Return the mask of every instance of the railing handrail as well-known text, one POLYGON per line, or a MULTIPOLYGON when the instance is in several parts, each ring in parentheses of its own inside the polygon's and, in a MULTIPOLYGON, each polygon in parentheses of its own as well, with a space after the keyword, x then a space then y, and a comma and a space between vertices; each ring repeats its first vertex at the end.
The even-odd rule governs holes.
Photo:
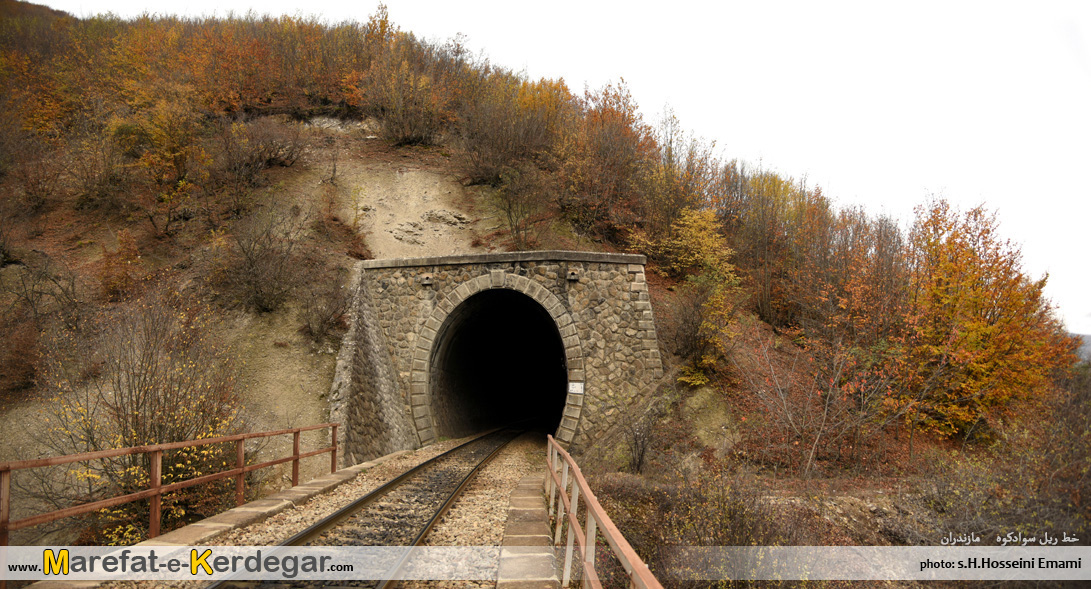
POLYGON ((557 510, 554 544, 559 544, 561 531, 566 515, 569 523, 565 561, 562 583, 566 588, 569 584, 574 540, 579 546, 586 583, 596 588, 601 586, 594 564, 594 551, 596 539, 596 527, 600 529, 607 542, 629 576, 633 586, 648 589, 663 589, 661 585, 602 508, 575 461, 550 434, 547 438, 547 460, 550 476, 547 480, 550 514, 554 515, 555 493, 561 498, 556 504, 557 510), (579 524, 577 515, 581 493, 586 508, 585 521, 588 525, 586 532, 579 524), (565 494, 570 470, 572 478, 572 489, 570 495, 565 494), (557 469, 561 467, 554 456, 562 458, 564 463, 563 474, 558 474, 557 469), (573 529, 577 532, 573 538, 573 529))
POLYGON ((337 471, 337 437, 338 423, 329 422, 310 426, 158 444, 120 448, 53 457, 0 463, 0 546, 7 546, 10 531, 16 530, 143 499, 151 499, 152 504, 149 519, 149 539, 159 535, 162 495, 183 488, 232 477, 236 478, 236 505, 244 503, 245 474, 263 468, 292 461, 292 487, 299 484, 299 463, 301 459, 327 453, 331 454, 331 473, 337 471), (151 454, 148 489, 97 501, 77 505, 13 521, 9 521, 11 498, 11 475, 13 471, 131 455, 151 454), (165 485, 161 484, 161 464, 163 451, 216 444, 226 442, 236 442, 236 466, 230 470, 192 478, 165 485), (294 435, 292 455, 251 465, 245 465, 244 441, 248 440, 288 434, 294 435), (300 453, 300 438, 301 432, 331 428, 331 446, 300 453))
POLYGON ((214 438, 204 438, 186 441, 129 447, 104 450, 44 458, 15 461, 0 462, 0 471, 11 471, 48 466, 53 466, 75 462, 115 457, 140 453, 147 453, 159 450, 169 450, 227 442, 289 434, 298 431, 309 431, 325 428, 340 424, 330 423, 324 423, 305 427, 261 432, 254 432, 214 438))

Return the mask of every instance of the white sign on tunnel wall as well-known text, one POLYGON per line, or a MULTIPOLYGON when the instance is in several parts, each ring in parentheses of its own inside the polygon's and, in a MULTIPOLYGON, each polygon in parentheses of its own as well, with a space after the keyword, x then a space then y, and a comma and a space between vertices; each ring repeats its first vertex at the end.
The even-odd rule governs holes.
POLYGON ((576 394, 580 395, 584 394, 584 382, 570 382, 568 386, 568 394, 576 394))

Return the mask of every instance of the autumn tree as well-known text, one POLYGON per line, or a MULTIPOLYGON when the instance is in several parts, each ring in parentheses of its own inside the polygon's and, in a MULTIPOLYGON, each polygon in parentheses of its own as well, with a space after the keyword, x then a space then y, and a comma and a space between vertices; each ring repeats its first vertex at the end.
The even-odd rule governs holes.
POLYGON ((501 183, 496 192, 498 207, 508 228, 513 248, 517 250, 527 250, 535 246, 541 233, 549 224, 554 215, 551 205, 551 198, 555 185, 551 177, 531 164, 525 164, 516 168, 506 168, 499 179, 501 183))
POLYGON ((904 240, 896 224, 887 217, 871 217, 858 208, 838 209, 817 190, 796 190, 785 203, 781 282, 782 294, 771 300, 790 324, 779 332, 793 344, 775 353, 766 346, 759 359, 739 372, 746 374, 752 395, 766 408, 779 443, 771 445, 771 453, 798 466, 801 474, 810 474, 819 460, 833 460, 860 466, 861 456, 877 455, 870 443, 896 423, 904 407, 892 408, 888 402, 891 395, 907 393, 897 370, 903 365, 902 324, 906 284, 904 240), (790 370, 776 355, 791 355, 790 370))
POLYGON ((764 321, 771 324, 781 326, 788 322, 785 307, 786 272, 788 268, 788 213, 798 189, 792 180, 786 179, 771 171, 762 171, 747 175, 745 203, 739 210, 740 215, 736 237, 740 265, 746 272, 753 287, 755 305, 758 316, 764 321))
POLYGON ((715 144, 703 141, 682 131, 680 122, 669 108, 665 112, 655 132, 657 155, 649 164, 648 186, 642 195, 641 209, 645 230, 654 235, 665 234, 685 209, 709 208, 712 202, 716 200, 718 159, 714 155, 715 144))
POLYGON ((729 233, 737 233, 747 201, 747 180, 748 174, 745 164, 736 160, 732 160, 725 162, 720 162, 712 172, 713 178, 707 206, 716 213, 717 217, 729 233))
POLYGON ((733 252, 728 246, 712 211, 684 209, 663 238, 655 239, 636 233, 634 243, 649 255, 669 275, 686 279, 666 313, 667 333, 670 344, 689 363, 680 380, 693 385, 704 384, 719 361, 729 353, 735 333, 736 312, 744 299, 731 259, 733 252))
POLYGON ((440 133, 453 121, 455 92, 451 79, 445 77, 432 57, 436 49, 420 44, 411 34, 397 33, 389 50, 373 63, 366 79, 367 86, 365 92, 371 109, 379 115, 386 138, 396 145, 429 144, 438 140, 440 133))
POLYGON ((1072 364, 1073 342, 1067 337, 1043 291, 1047 278, 1031 279, 1022 271, 1019 247, 998 237, 996 217, 979 206, 960 214, 941 199, 917 209, 917 219, 910 236, 910 285, 906 332, 906 380, 912 383, 913 394, 904 398, 912 425, 946 434, 985 432, 992 421, 1005 415, 1012 402, 1041 392, 1056 369, 1072 364))
POLYGON ((559 139, 560 125, 575 102, 564 83, 547 80, 530 81, 504 70, 494 70, 482 78, 471 99, 464 102, 459 115, 458 129, 462 146, 466 153, 471 178, 476 182, 497 185, 506 170, 517 167, 523 162, 539 163, 543 156, 553 150, 559 139))
POLYGON ((596 92, 587 92, 584 99, 584 113, 579 122, 579 127, 565 147, 564 161, 565 193, 561 201, 564 213, 579 229, 621 241, 619 237, 635 224, 649 162, 655 153, 655 143, 651 130, 643 121, 627 87, 623 83, 617 86, 609 85, 596 92))

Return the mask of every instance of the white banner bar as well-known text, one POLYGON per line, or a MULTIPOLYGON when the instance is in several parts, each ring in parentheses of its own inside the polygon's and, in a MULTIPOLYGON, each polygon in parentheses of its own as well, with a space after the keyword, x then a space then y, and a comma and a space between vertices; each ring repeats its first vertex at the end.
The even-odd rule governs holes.
MULTIPOLYGON (((239 580, 496 580, 501 557, 508 547, 289 547, 267 546, 239 547, 38 547, 0 547, 0 580, 215 580, 231 578, 239 580), (395 574, 395 567, 404 557, 405 565, 395 574)), ((847 547, 679 547, 670 551, 658 574, 663 578, 703 580, 1091 580, 1091 546, 1066 547, 847 547)))
POLYGON ((1057 547, 1005 547, 1001 546, 917 547, 703 547, 678 547, 670 552, 664 577, 689 580, 1027 580, 1091 580, 1091 547, 1081 546, 1057 547))
POLYGON ((217 580, 231 578, 241 580, 373 580, 380 579, 413 580, 496 580, 502 547, 307 547, 254 546, 250 547, 189 546, 139 547, 39 547, 0 547, 0 580, 217 580), (395 571, 396 566, 404 559, 404 566, 395 571))

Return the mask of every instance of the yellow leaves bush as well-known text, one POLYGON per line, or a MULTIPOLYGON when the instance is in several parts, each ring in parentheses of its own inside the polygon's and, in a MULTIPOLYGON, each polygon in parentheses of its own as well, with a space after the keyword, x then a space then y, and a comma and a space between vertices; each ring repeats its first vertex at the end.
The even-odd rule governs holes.
POLYGON ((664 236, 658 238, 639 233, 634 236, 633 243, 636 248, 645 252, 671 275, 676 277, 692 273, 709 275, 727 282, 737 282, 734 267, 729 261, 734 253, 719 230, 719 224, 712 210, 701 210, 685 209, 664 236))
MULTIPOLYGON (((130 302, 92 331, 90 342, 69 331, 52 343, 47 365, 48 388, 57 393, 38 442, 57 455, 223 436, 238 431, 241 405, 235 389, 235 372, 225 354, 207 334, 212 315, 195 303, 169 298, 130 302)), ((68 471, 69 478, 48 477, 42 482, 51 501, 80 503, 146 489, 149 482, 149 455, 138 454, 84 463, 68 471)), ((230 481, 221 481, 169 493, 163 497, 162 525, 165 531, 221 510, 228 500, 230 481)), ((177 449, 163 454, 161 477, 163 485, 221 471, 224 464, 234 464, 234 444, 177 449)), ((148 503, 137 502, 98 512, 93 527, 102 542, 129 541, 143 534, 148 517, 148 503)))
POLYGON ((706 384, 710 373, 716 368, 718 361, 729 353, 735 334, 736 313, 743 299, 734 267, 730 260, 733 253, 726 240, 719 232, 719 225, 712 211, 684 209, 665 235, 658 238, 649 237, 642 233, 635 234, 632 241, 636 248, 645 252, 670 275, 687 278, 660 313, 660 319, 665 321, 665 328, 661 330, 671 350, 690 362, 681 371, 680 381, 693 386, 706 384))

